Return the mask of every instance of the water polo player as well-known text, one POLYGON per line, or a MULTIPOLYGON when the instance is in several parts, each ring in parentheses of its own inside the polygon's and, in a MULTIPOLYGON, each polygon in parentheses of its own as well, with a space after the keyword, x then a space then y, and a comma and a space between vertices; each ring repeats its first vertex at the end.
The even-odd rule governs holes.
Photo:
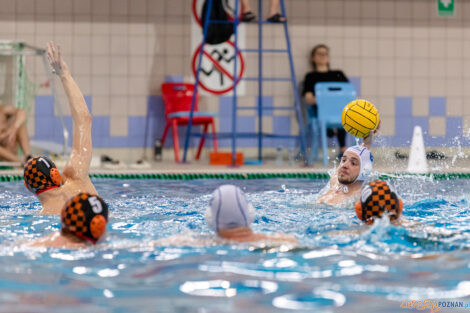
POLYGON ((84 247, 90 244, 95 244, 100 241, 105 236, 108 219, 108 206, 100 196, 85 193, 80 193, 67 201, 61 211, 61 231, 53 233, 32 243, 31 246, 37 246, 58 247, 70 249, 84 247))
POLYGON ((397 220, 400 216, 403 208, 403 204, 401 199, 399 199, 397 194, 392 186, 381 180, 376 180, 363 185, 361 191, 360 201, 356 203, 355 208, 356 214, 358 218, 368 224, 373 224, 374 219, 383 217, 384 215, 388 215, 391 221, 397 220))
POLYGON ((247 200, 244 193, 238 187, 231 185, 222 185, 213 192, 210 204, 206 211, 206 221, 211 229, 217 232, 217 235, 223 239, 240 242, 266 241, 270 241, 292 243, 298 243, 294 237, 284 234, 277 234, 270 236, 253 232, 250 226, 254 219, 254 208, 247 200))
POLYGON ((343 109, 342 114, 342 123, 345 130, 354 136, 363 138, 362 145, 353 146, 346 150, 341 159, 339 167, 331 178, 329 184, 320 193, 317 203, 324 203, 329 205, 354 206, 354 204, 359 197, 359 195, 363 181, 367 179, 372 169, 373 161, 373 157, 369 149, 375 136, 380 128, 380 118, 377 110, 374 105, 366 100, 356 99, 347 104, 343 109))
POLYGON ((62 176, 59 172, 52 161, 45 157, 35 157, 29 160, 25 166, 24 171, 24 178, 26 187, 32 192, 36 194, 43 208, 39 214, 59 214, 61 209, 66 201, 73 196, 81 192, 86 192, 92 194, 97 194, 95 189, 88 175, 92 154, 92 141, 91 137, 92 117, 88 109, 82 93, 72 77, 70 73, 67 65, 62 58, 60 46, 56 48, 53 43, 48 43, 47 50, 47 55, 53 72, 59 76, 67 96, 73 121, 73 143, 71 155, 64 168, 62 176))
POLYGON ((363 144, 364 145, 358 145, 348 148, 343 155, 339 166, 335 173, 331 178, 326 192, 317 199, 317 203, 323 203, 331 205, 345 204, 345 201, 354 203, 359 195, 363 182, 367 179, 368 175, 372 170, 373 161, 373 157, 367 145, 363 144))

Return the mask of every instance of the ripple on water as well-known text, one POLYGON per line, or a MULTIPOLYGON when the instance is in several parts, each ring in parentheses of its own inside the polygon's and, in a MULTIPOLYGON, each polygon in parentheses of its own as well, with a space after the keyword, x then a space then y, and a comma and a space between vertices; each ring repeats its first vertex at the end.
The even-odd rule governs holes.
MULTIPOLYGON (((326 184, 326 180, 286 179, 236 181, 207 180, 177 181, 93 179, 101 196, 109 202, 110 222, 106 242, 100 246, 76 251, 24 247, 19 244, 60 229, 59 216, 37 216, 41 204, 19 183, 0 183, 2 217, 0 221, 0 295, 10 293, 9 301, 39 301, 41 311, 53 312, 63 304, 57 299, 72 294, 78 303, 104 303, 117 311, 150 311, 158 305, 163 311, 190 311, 197 307, 224 311, 260 311, 291 310, 329 312, 346 309, 357 312, 367 312, 369 304, 374 303, 374 310, 382 312, 380 305, 393 305, 399 308, 399 301, 430 298, 457 299, 469 297, 470 282, 463 277, 469 277, 470 215, 468 210, 470 183, 466 180, 442 181, 413 176, 392 178, 392 182, 404 200, 404 216, 413 223, 406 227, 390 224, 385 218, 370 227, 362 225, 351 209, 318 207, 314 204, 318 191, 326 184), (256 209, 255 231, 292 233, 300 242, 300 247, 296 248, 220 244, 206 225, 204 212, 214 188, 223 183, 233 183, 241 187, 256 209), (204 239, 205 245, 172 247, 168 244, 195 242, 204 239), (168 237, 178 234, 191 237, 192 241, 168 237), (36 300, 24 294, 29 292, 36 294, 36 300), (53 305, 41 299, 52 299, 53 305)), ((100 312, 100 308, 90 305, 88 312, 100 312)))

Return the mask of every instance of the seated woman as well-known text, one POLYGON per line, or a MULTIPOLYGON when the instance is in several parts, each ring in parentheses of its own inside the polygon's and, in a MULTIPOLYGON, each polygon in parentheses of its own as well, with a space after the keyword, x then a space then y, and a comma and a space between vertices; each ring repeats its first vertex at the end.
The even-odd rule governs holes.
MULTIPOLYGON (((329 47, 323 44, 319 44, 314 47, 311 52, 311 63, 314 71, 308 73, 305 77, 302 95, 303 95, 308 106, 308 113, 309 117, 317 117, 318 113, 317 104, 315 96, 315 84, 319 82, 348 82, 348 80, 342 71, 338 70, 331 70, 330 68, 329 47)), ((340 148, 340 153, 338 156, 339 160, 346 149, 345 137, 346 139, 346 131, 341 127, 340 129, 328 129, 327 137, 337 136, 340 148)))
POLYGON ((15 107, 11 105, 6 105, 0 104, 0 161, 19 162, 23 161, 17 156, 18 148, 19 146, 21 148, 24 156, 24 163, 31 157, 29 138, 26 126, 26 118, 27 116, 26 111, 15 107))

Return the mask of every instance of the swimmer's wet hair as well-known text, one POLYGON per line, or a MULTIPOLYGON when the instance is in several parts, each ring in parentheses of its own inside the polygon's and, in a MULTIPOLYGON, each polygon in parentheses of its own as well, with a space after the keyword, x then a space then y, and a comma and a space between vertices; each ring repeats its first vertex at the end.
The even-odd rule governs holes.
POLYGON ((104 200, 99 196, 86 193, 80 193, 66 202, 61 212, 61 232, 65 234, 69 234, 81 239, 89 241, 94 244, 103 236, 106 231, 106 227, 108 219, 108 207, 104 200))
POLYGON ((392 185, 388 184, 384 181, 380 180, 377 180, 364 184, 361 190, 361 199, 356 203, 355 208, 356 214, 358 218, 368 224, 372 224, 375 218, 380 218, 387 213, 392 221, 398 219, 403 209, 403 204, 401 198, 400 200, 392 185))

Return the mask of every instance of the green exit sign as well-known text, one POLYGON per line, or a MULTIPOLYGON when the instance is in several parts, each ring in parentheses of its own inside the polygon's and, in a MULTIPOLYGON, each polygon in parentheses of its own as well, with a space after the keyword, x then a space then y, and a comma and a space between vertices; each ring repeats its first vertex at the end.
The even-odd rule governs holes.
POLYGON ((437 0, 438 4, 438 15, 441 16, 454 16, 455 6, 455 0, 437 0))

